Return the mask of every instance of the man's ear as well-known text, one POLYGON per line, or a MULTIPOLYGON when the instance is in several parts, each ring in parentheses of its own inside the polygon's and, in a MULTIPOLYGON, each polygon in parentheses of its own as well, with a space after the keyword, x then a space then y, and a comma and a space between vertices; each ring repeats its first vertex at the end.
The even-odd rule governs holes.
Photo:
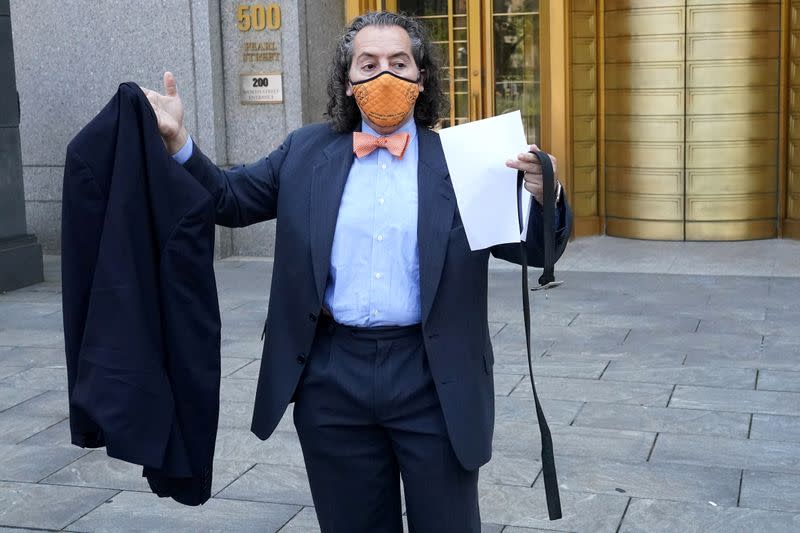
POLYGON ((426 73, 425 69, 420 69, 419 72, 419 80, 417 83, 419 88, 419 92, 423 92, 424 90, 424 84, 426 77, 426 73))
POLYGON ((346 95, 350 97, 354 96, 353 95, 352 85, 350 81, 348 79, 346 86, 346 95))

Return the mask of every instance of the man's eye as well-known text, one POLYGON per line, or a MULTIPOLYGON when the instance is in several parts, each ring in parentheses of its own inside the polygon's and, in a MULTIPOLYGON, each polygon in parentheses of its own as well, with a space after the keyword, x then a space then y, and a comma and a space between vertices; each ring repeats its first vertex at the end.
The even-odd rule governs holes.
POLYGON ((372 70, 374 67, 374 65, 372 64, 366 64, 361 67, 365 70, 372 70))
POLYGON ((406 66, 406 64, 404 63, 396 63, 395 66, 397 68, 405 68, 406 66))

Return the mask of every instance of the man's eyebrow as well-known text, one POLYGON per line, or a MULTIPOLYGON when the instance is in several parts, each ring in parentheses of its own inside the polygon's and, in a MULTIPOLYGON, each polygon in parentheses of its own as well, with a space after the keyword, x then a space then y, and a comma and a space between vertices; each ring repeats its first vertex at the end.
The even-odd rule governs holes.
MULTIPOLYGON (((356 60, 360 60, 364 58, 368 58, 369 59, 378 57, 380 54, 375 53, 368 51, 362 51, 356 56, 356 60)), ((408 58, 412 57, 405 51, 396 52, 389 56, 391 58, 397 58, 399 57, 408 58)))

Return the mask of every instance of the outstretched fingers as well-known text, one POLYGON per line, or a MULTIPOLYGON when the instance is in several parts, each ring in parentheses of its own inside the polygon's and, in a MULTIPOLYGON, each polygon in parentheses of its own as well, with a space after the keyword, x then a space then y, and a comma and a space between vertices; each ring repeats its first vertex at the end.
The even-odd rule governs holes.
POLYGON ((177 84, 174 75, 170 71, 166 71, 163 77, 163 81, 165 90, 165 94, 172 97, 177 96, 177 84))

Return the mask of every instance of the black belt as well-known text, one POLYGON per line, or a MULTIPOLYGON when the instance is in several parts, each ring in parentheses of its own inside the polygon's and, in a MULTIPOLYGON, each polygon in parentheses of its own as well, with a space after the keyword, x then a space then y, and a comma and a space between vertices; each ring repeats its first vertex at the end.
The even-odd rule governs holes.
POLYGON ((368 327, 354 326, 347 325, 336 322, 326 310, 319 314, 317 329, 329 334, 344 333, 348 334, 356 338, 382 340, 397 339, 411 335, 419 335, 422 331, 421 324, 417 324, 402 326, 372 326, 368 327))
MULTIPOLYGON (((529 373, 530 380, 540 432, 542 448, 541 452, 542 468, 548 511, 550 520, 559 520, 562 515, 551 434, 537 394, 533 374, 531 350, 530 313, 527 255, 525 242, 521 242, 522 290, 523 312, 529 373)), ((543 184, 543 219, 544 271, 539 280, 540 288, 547 288, 557 286, 554 276, 555 234, 555 178, 551 160, 545 152, 531 151, 539 160, 542 166, 543 184)), ((521 197, 518 193, 518 218, 521 233, 523 229, 523 214, 521 197)), ((519 189, 524 185, 524 171, 518 171, 517 180, 519 189)))

